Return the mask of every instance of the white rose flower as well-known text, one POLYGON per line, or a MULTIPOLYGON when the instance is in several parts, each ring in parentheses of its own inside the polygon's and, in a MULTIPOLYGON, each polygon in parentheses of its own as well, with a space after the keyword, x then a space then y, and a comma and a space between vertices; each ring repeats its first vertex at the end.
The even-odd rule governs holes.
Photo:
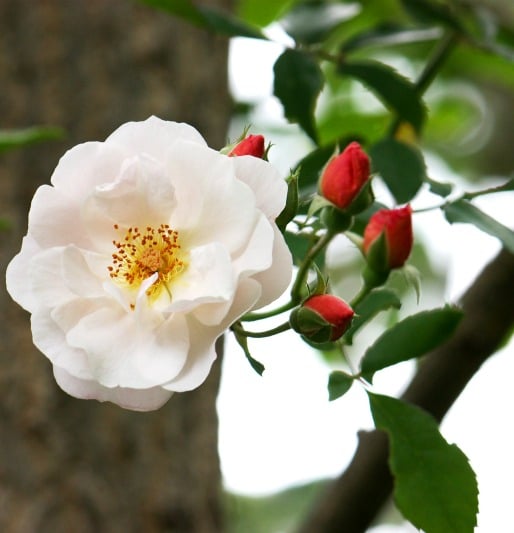
POLYGON ((20 252, 7 268, 7 288, 14 300, 31 313, 31 325, 34 343, 52 362, 56 381, 62 389, 74 397, 113 402, 130 410, 153 410, 164 404, 173 393, 194 389, 206 379, 215 357, 214 342, 231 324, 247 312, 272 302, 288 287, 293 267, 290 253, 274 221, 285 203, 287 185, 268 162, 251 156, 229 157, 211 149, 193 126, 150 118, 145 121, 124 124, 103 142, 90 142, 76 146, 63 156, 51 178, 52 185, 43 185, 36 191, 29 214, 28 229, 20 252))

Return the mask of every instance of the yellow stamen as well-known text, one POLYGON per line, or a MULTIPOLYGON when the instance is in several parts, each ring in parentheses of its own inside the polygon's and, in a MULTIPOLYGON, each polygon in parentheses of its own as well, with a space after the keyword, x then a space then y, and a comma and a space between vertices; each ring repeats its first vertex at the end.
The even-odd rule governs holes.
MULTIPOLYGON (((157 273, 159 278, 147 291, 147 295, 156 300, 164 289, 171 299, 170 283, 183 271, 186 266, 184 256, 180 246, 178 231, 172 230, 168 224, 162 224, 156 229, 148 225, 144 231, 137 227, 129 227, 122 240, 114 240, 113 244, 116 250, 112 255, 112 264, 108 267, 109 275, 118 285, 137 290, 142 282, 157 273)), ((114 229, 119 230, 119 226, 114 223, 114 229)))

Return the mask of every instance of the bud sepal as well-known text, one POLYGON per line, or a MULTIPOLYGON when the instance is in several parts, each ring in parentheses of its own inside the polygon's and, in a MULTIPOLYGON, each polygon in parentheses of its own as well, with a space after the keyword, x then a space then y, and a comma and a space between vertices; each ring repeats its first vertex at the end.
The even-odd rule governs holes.
POLYGON ((317 294, 309 297, 296 309, 291 313, 290 322, 292 329, 301 334, 310 343, 321 344, 338 340, 344 333, 350 325, 354 315, 353 309, 343 300, 331 294, 317 294))

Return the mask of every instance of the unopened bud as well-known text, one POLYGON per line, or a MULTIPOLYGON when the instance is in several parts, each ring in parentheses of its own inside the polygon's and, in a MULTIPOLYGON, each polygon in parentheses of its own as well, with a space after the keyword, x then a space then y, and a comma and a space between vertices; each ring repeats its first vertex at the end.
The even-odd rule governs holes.
POLYGON ((322 294, 309 297, 304 303, 291 314, 290 321, 292 328, 310 341, 316 343, 333 342, 340 338, 349 327, 355 313, 348 304, 341 299, 330 294, 322 294))
MULTIPOLYGON (((368 183, 370 176, 370 162, 368 156, 362 149, 359 143, 351 142, 342 153, 332 158, 323 171, 320 181, 320 194, 339 209, 344 210, 350 207, 352 203, 356 200, 364 186, 368 183)), ((365 199, 369 196, 370 192, 365 195, 361 200, 365 199)), ((362 206, 362 210, 366 208, 367 204, 362 206)))
POLYGON ((383 272, 402 267, 410 255, 413 246, 412 213, 411 207, 408 205, 402 208, 392 209, 381 209, 372 215, 364 231, 363 250, 370 268, 378 272, 383 272))
POLYGON ((264 136, 260 135, 249 135, 237 143, 228 154, 230 156, 237 156, 250 155, 259 158, 263 158, 265 154, 265 141, 264 136))

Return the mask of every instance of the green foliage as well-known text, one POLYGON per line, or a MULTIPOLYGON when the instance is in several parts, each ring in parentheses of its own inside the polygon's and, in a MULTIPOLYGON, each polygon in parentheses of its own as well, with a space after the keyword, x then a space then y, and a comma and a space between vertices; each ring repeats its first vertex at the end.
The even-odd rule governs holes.
MULTIPOLYGON (((315 144, 295 167, 295 178, 289 184, 289 201, 277 221, 301 273, 294 282, 289 303, 261 315, 274 316, 294 308, 317 283, 325 280, 319 269, 323 268, 328 238, 326 201, 316 195, 320 174, 331 155, 355 139, 367 148, 374 172, 380 175, 398 205, 412 201, 416 217, 418 195, 425 182, 431 192, 444 199, 452 193, 454 185, 437 176, 427 176, 424 158, 425 149, 444 157, 450 168, 470 180, 483 173, 472 156, 498 139, 492 118, 497 113, 497 95, 514 90, 514 30, 494 2, 467 3, 439 0, 389 0, 357 3, 328 0, 238 0, 237 17, 209 8, 207 0, 140 0, 207 29, 228 36, 265 38, 260 29, 276 21, 295 41, 293 48, 286 47, 274 65, 274 92, 288 121, 299 125, 315 144), (362 86, 376 97, 363 101, 362 86)), ((369 393, 370 404, 377 427, 388 432, 391 445, 390 465, 395 477, 395 499, 404 516, 427 533, 465 533, 473 530, 477 508, 476 479, 461 451, 443 441, 435 421, 425 413, 398 400, 369 393)), ((445 307, 410 315, 388 328, 364 352, 359 376, 370 380, 377 371, 407 360, 423 356, 451 337, 463 315, 457 308, 445 307)), ((365 271, 361 257, 350 267, 333 267, 330 282, 347 283, 356 292, 353 323, 340 341, 320 346, 342 355, 342 345, 352 344, 359 329, 385 311, 396 320, 407 286, 414 286, 419 300, 419 274, 410 264, 395 274, 399 284, 386 272, 372 280, 377 287, 369 292, 369 282, 362 291, 353 287, 351 279, 363 276, 366 283, 370 263, 379 262, 386 249, 377 245, 365 271)), ((449 223, 468 223, 500 239, 506 248, 514 253, 514 232, 469 202, 481 195, 513 190, 514 179, 501 186, 465 194, 447 201, 441 209, 449 223)), ((384 206, 377 202, 353 218, 353 224, 344 235, 358 247, 371 213, 384 206)), ((340 397, 352 387, 356 377, 338 370, 330 374, 328 384, 329 400, 340 397)), ((262 374, 264 367, 250 355, 243 328, 232 328, 254 370, 262 374)), ((238 531, 272 531, 267 509, 260 529, 253 529, 246 523, 238 531)), ((428 259, 422 265, 424 285, 431 269, 428 259)), ((508 169, 488 171, 496 175, 508 173, 508 169)), ((277 528, 288 530, 281 522, 277 528)), ((415 235, 417 248, 422 245, 415 235)))
POLYGON ((514 232, 510 229, 483 212, 471 203, 465 200, 460 200, 456 202, 448 204, 444 207, 444 213, 447 219, 451 223, 470 223, 474 225, 479 229, 493 236, 497 237, 508 250, 514 253, 514 232))
POLYGON ((341 50, 346 53, 368 47, 372 47, 395 46, 436 40, 440 37, 441 33, 438 29, 430 28, 413 28, 409 26, 401 24, 385 22, 369 29, 361 32, 344 42, 341 50))
POLYGON ((297 233, 286 231, 284 235, 287 244, 293 255, 293 260, 295 264, 299 265, 305 256, 312 243, 312 236, 308 234, 304 233, 297 233))
POLYGON ((322 42, 329 36, 331 32, 344 22, 354 17, 359 12, 359 8, 354 4, 330 3, 300 3, 284 17, 281 22, 284 29, 296 42, 306 44, 313 44, 322 42))
POLYGON ((401 302, 397 295, 391 289, 373 289, 354 309, 355 316, 350 327, 343 337, 345 344, 351 345, 354 337, 358 330, 382 311, 393 308, 400 309, 401 302))
POLYGON ((30 127, 30 128, 11 130, 0 130, 0 153, 9 150, 41 142, 52 140, 58 140, 64 138, 65 134, 63 129, 56 127, 30 127))
POLYGON ((330 158, 335 153, 336 149, 335 144, 331 144, 316 149, 312 151, 299 162, 296 168, 297 169, 300 189, 303 193, 310 193, 316 190, 318 185, 318 181, 322 170, 330 158))
POLYGON ((226 533, 254 533, 291 532, 295 531, 307 513, 310 507, 326 486, 328 482, 324 480, 313 482, 290 488, 272 495, 256 497, 246 496, 230 493, 225 495, 226 522, 226 533))
POLYGON ((353 384, 354 378, 344 372, 340 371, 333 371, 329 376, 328 384, 329 400, 332 401, 342 396, 348 392, 353 384))
POLYGON ((292 7, 296 0, 239 0, 237 4, 237 13, 245 22, 262 27, 266 26, 275 20, 279 18, 292 7))
POLYGON ((316 142, 317 136, 314 118, 314 110, 317 98, 323 86, 323 74, 316 60, 310 55, 298 50, 287 49, 277 60, 274 66, 274 93, 283 105, 286 118, 291 122, 297 122, 307 134, 316 142))
POLYGON ((242 349, 250 365, 256 373, 261 376, 265 370, 264 365, 253 357, 250 352, 248 345, 248 341, 240 329, 234 328, 233 330, 235 338, 242 349))
POLYGON ((439 1, 419 0, 401 0, 406 9, 415 19, 424 24, 439 24, 464 33, 464 27, 460 20, 447 4, 439 1))
POLYGON ((476 515, 478 511, 478 491, 476 479, 466 457, 457 446, 448 444, 439 432, 436 421, 427 413, 416 407, 386 396, 368 393, 371 410, 376 427, 387 432, 390 442, 390 455, 389 464, 395 480, 394 497, 398 508, 407 519, 426 533, 472 533, 476 524, 476 515))
POLYGON ((387 138, 375 144, 371 147, 369 152, 372 162, 373 171, 378 172, 395 198, 398 203, 406 203, 413 199, 423 184, 425 176, 425 165, 422 155, 418 149, 413 146, 404 143, 391 138, 387 138))
POLYGON ((260 30, 233 16, 220 10, 204 6, 196 6, 189 0, 139 0, 144 4, 164 11, 172 15, 183 19, 196 26, 205 28, 223 35, 231 37, 239 36, 260 39, 266 39, 260 30))
POLYGON ((429 186, 431 192, 438 195, 442 197, 446 197, 452 192, 453 188, 453 184, 449 183, 444 183, 436 181, 432 179, 425 175, 425 179, 429 186))
POLYGON ((361 363, 362 374, 368 377, 373 375, 377 371, 400 362, 419 357, 427 353, 447 340, 456 328, 462 317, 462 311, 448 306, 443 308, 420 312, 404 319, 383 333, 366 351, 361 363))
POLYGON ((277 226, 283 233, 287 225, 297 215, 299 206, 298 173, 292 173, 287 181, 288 188, 286 204, 281 213, 277 216, 276 221, 277 226))
POLYGON ((425 107, 414 85, 387 65, 374 61, 355 61, 351 62, 345 62, 338 68, 341 75, 350 76, 359 80, 375 94, 387 108, 391 110, 402 120, 411 124, 416 131, 420 131, 426 115, 425 107))

